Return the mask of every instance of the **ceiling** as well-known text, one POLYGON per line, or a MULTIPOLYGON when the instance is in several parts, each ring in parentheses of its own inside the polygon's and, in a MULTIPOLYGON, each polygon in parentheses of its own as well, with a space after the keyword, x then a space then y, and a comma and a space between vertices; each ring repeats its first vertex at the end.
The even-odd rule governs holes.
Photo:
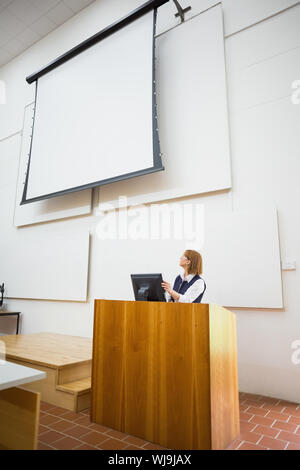
POLYGON ((0 66, 5 64, 55 29, 95 0, 0 0, 0 66))

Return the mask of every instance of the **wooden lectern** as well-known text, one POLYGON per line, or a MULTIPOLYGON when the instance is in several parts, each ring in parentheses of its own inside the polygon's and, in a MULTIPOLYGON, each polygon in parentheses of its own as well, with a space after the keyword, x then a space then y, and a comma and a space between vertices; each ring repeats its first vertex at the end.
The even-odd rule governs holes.
POLYGON ((239 433, 239 410, 235 314, 216 305, 126 301, 95 300, 92 377, 92 421, 141 438, 171 449, 224 449, 239 433))

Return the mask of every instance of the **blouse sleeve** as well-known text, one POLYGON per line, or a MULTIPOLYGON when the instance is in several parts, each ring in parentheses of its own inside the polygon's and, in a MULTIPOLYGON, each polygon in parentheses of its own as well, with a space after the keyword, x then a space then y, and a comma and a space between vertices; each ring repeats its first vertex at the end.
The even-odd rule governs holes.
POLYGON ((189 287, 185 294, 179 294, 180 296, 178 302, 185 303, 191 303, 198 297, 203 293, 205 286, 203 279, 199 279, 190 287, 189 287))

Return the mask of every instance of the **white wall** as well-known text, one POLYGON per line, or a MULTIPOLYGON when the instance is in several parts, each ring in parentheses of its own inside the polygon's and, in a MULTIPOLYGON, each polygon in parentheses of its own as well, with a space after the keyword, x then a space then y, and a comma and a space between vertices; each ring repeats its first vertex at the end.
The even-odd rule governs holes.
MULTIPOLYGON (((209 213, 222 211, 243 210, 275 206, 278 211, 281 251, 282 259, 300 259, 300 222, 298 204, 300 193, 299 185, 300 163, 299 155, 300 141, 300 107, 291 103, 292 81, 300 78, 300 29, 300 5, 279 13, 297 2, 286 0, 223 0, 225 22, 227 75, 232 156, 233 190, 177 200, 181 205, 187 202, 201 203, 209 213)), ((93 215, 44 224, 44 229, 86 229, 92 232, 88 297, 88 303, 18 300, 7 300, 9 310, 19 310, 23 312, 22 333, 48 331, 92 337, 94 298, 133 298, 127 274, 129 268, 139 270, 146 266, 150 270, 165 265, 165 275, 170 279, 177 271, 177 258, 186 244, 179 240, 137 240, 105 241, 97 239, 97 199, 93 215)), ((300 303, 300 274, 298 270, 283 273, 284 310, 237 310, 240 390, 300 401, 300 367, 291 363, 291 341, 300 338, 298 310, 300 303)), ((143 2, 139 0, 98 0, 0 70, 0 78, 7 82, 8 104, 0 107, 0 139, 5 139, 21 129, 24 106, 32 101, 34 89, 26 84, 23 78, 79 42, 120 17, 143 2)), ((1 334, 14 333, 14 319, 0 319, 1 334)), ((204 8, 216 2, 202 1, 204 8)), ((192 4, 187 0, 182 0, 182 4, 192 4)), ((0 237, 6 231, 1 227, 0 237)), ((251 226, 249 230, 261 229, 251 226)))

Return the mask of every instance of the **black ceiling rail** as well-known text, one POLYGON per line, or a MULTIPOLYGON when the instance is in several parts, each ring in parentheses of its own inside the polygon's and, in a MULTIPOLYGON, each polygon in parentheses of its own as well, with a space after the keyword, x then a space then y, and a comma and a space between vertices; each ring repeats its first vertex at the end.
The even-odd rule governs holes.
POLYGON ((175 15, 175 17, 180 17, 182 23, 183 22, 185 21, 185 13, 186 13, 192 9, 191 5, 183 9, 178 1, 179 0, 173 0, 174 3, 178 11, 175 15))
POLYGON ((38 71, 30 75, 25 80, 30 84, 37 80, 37 79, 51 71, 97 43, 146 14, 155 8, 157 8, 168 2, 170 0, 150 0, 139 7, 120 20, 119 20, 82 42, 64 54, 60 56, 38 71))

